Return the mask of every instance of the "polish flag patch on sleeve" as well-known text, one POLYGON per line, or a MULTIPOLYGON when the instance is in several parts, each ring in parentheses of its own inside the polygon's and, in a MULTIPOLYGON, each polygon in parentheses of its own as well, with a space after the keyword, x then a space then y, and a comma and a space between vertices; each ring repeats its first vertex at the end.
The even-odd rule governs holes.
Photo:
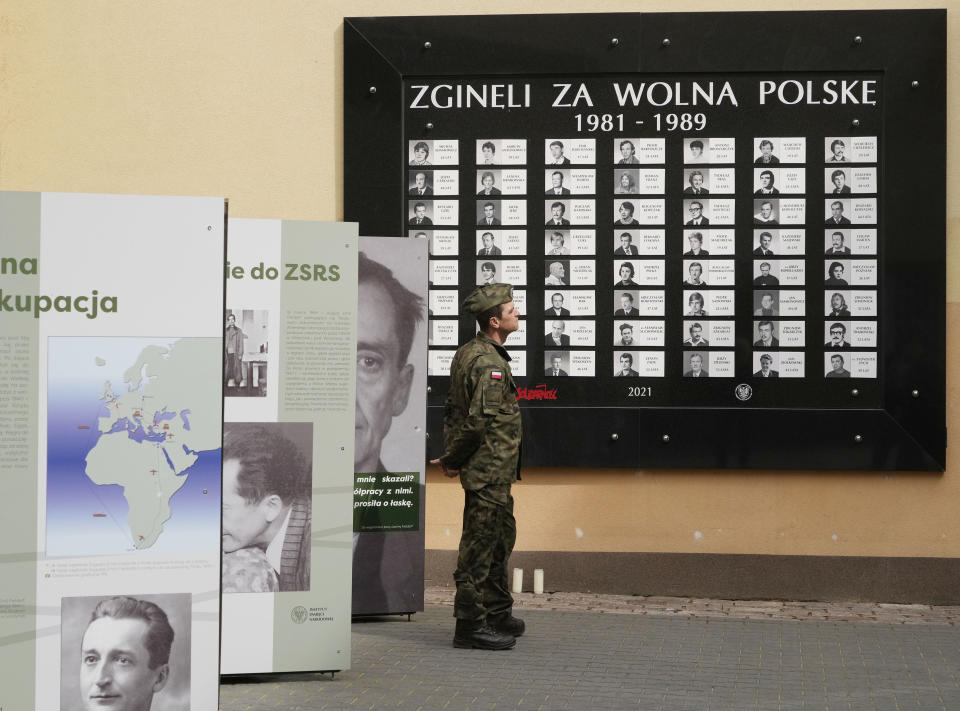
POLYGON ((502 380, 503 376, 502 371, 494 370, 496 371, 491 371, 491 379, 496 380, 502 380))

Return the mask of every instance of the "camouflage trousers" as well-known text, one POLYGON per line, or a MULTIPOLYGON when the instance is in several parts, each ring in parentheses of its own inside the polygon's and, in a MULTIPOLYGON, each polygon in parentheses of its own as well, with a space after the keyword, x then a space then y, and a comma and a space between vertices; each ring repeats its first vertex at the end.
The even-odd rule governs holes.
POLYGON ((454 579, 456 583, 456 593, 454 603, 454 617, 466 620, 483 620, 489 615, 511 611, 513 604, 506 567, 516 539, 516 525, 513 513, 514 503, 510 492, 511 484, 487 485, 479 490, 465 490, 465 502, 463 518, 463 529, 454 579))

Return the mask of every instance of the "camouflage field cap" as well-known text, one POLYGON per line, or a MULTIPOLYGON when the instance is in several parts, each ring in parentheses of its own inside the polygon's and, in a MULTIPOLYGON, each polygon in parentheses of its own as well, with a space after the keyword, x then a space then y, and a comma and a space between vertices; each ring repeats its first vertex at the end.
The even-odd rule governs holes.
POLYGON ((497 283, 478 287, 464 300, 462 307, 473 315, 477 316, 492 307, 512 301, 512 286, 508 284, 497 283))

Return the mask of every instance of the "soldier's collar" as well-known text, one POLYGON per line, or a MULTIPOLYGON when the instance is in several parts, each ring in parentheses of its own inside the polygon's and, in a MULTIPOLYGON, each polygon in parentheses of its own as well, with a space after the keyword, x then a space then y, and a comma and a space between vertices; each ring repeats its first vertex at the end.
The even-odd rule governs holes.
POLYGON ((504 359, 508 361, 512 360, 509 354, 503 346, 483 332, 477 332, 477 339, 488 343, 492 345, 504 359))

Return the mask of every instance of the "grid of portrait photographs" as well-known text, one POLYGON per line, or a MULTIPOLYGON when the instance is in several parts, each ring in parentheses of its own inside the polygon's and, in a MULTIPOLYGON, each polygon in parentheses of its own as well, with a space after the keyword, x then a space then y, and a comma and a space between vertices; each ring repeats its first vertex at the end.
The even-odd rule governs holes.
POLYGON ((707 136, 663 137, 559 135, 541 139, 408 140, 408 235, 430 240, 429 375, 445 375, 463 334, 460 300, 476 284, 510 282, 522 317, 520 329, 506 342, 514 375, 553 378, 625 377, 630 378, 877 378, 877 235, 878 213, 877 137, 854 136, 707 136), (752 270, 751 282, 743 283, 747 262, 752 270), (752 344, 749 354, 737 345, 752 344), (813 316, 822 307, 823 321, 813 316))

